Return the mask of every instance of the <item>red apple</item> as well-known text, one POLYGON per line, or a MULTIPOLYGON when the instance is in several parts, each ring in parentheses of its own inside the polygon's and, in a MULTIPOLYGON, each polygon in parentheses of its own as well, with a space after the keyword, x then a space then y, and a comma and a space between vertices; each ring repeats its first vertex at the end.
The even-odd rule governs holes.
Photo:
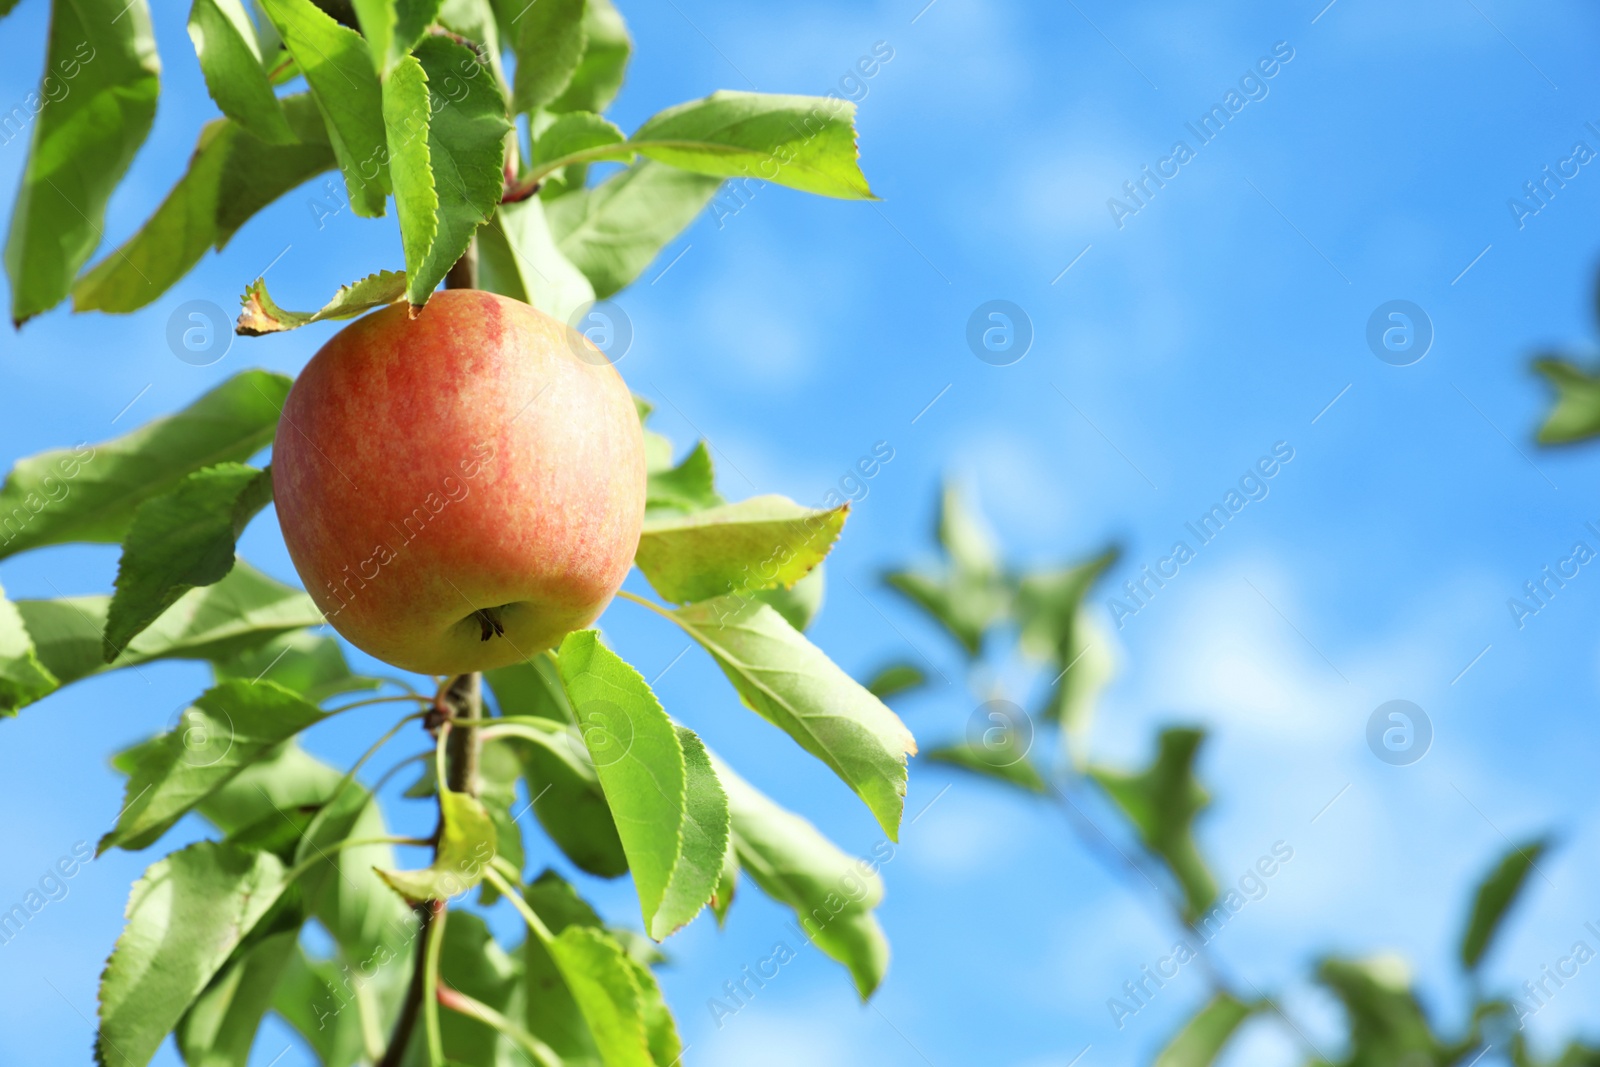
POLYGON ((414 321, 402 305, 378 311, 344 328, 315 355, 295 382, 282 412, 272 462, 276 507, 290 556, 310 594, 340 634, 371 655, 408 671, 453 674, 499 667, 526 659, 596 619, 619 587, 635 556, 644 512, 646 473, 642 430, 631 395, 616 370, 573 329, 518 301, 481 291, 453 290, 435 294, 414 321))

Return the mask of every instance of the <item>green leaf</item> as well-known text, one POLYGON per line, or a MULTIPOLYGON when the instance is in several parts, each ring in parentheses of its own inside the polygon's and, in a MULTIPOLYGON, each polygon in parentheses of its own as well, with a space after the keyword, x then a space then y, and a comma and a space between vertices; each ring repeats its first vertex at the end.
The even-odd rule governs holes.
POLYGON ((173 730, 140 749, 136 764, 127 782, 124 806, 115 828, 100 839, 97 855, 113 847, 136 849, 146 847, 201 801, 275 746, 323 718, 323 712, 291 691, 271 682, 229 681, 210 689, 185 710, 173 730))
POLYGON ((1477 887, 1472 910, 1460 943, 1460 960, 1467 970, 1475 969, 1489 949, 1503 920, 1517 900, 1529 875, 1550 846, 1550 838, 1538 838, 1514 846, 1503 855, 1495 868, 1486 874, 1477 887))
POLYGON ((926 684, 927 680, 926 674, 916 665, 905 662, 895 662, 887 665, 879 670, 866 684, 867 689, 881 699, 919 688, 926 684))
POLYGON ((849 511, 848 505, 828 510, 807 509, 779 495, 766 495, 681 516, 651 519, 646 522, 634 560, 656 591, 665 599, 679 603, 705 600, 728 594, 739 596, 776 586, 790 587, 824 559, 841 532, 849 511))
POLYGON ((379 870, 379 876, 410 902, 446 900, 478 884, 482 877, 484 868, 495 856, 496 832, 492 820, 481 802, 468 794, 445 789, 439 795, 441 831, 433 864, 426 869, 403 871, 379 870))
POLYGON ((0 489, 0 558, 41 546, 79 541, 113 543, 123 539, 141 502, 171 489, 190 472, 219 463, 245 461, 272 441, 280 410, 291 383, 288 377, 264 371, 246 371, 228 380, 176 414, 155 421, 112 441, 43 453, 17 462, 0 489))
POLYGON ((298 931, 290 930, 264 938, 236 957, 217 975, 184 1016, 176 1030, 176 1041, 186 1067, 244 1067, 263 1017, 272 1004, 274 992, 297 950, 298 931))
POLYGON ((678 466, 648 473, 646 518, 654 519, 669 515, 686 515, 723 505, 724 501, 714 488, 714 468, 706 442, 700 441, 678 466))
POLYGON ((194 0, 187 25, 210 95, 221 111, 263 141, 281 145, 296 141, 264 68, 253 24, 242 0, 194 0))
MULTIPOLYGON (((529 795, 540 824, 561 850, 580 870, 611 879, 627 872, 627 861, 611 812, 591 762, 564 758, 541 747, 528 745, 522 753, 529 795)), ((540 656, 521 664, 484 673, 502 715, 543 717, 569 725, 575 722, 558 674, 548 657, 540 656)), ((582 745, 581 739, 574 737, 573 756, 582 745)))
POLYGON ((100 1026, 96 1046, 97 1062, 108 1067, 143 1067, 245 936, 269 910, 285 887, 283 865, 269 853, 249 852, 216 842, 198 842, 155 863, 133 887, 126 913, 127 923, 108 961, 100 986, 100 1026))
POLYGON ((549 943, 548 949, 590 1031, 604 1067, 657 1067, 650 1051, 644 1000, 639 984, 636 965, 613 939, 597 928, 575 924, 567 927, 549 943))
POLYGON ((1259 1008, 1255 1005, 1243 1003, 1226 992, 1217 994, 1188 1021, 1156 1058, 1154 1067, 1210 1067, 1240 1025, 1259 1008))
POLYGON ((110 598, 102 596, 16 601, 16 606, 33 641, 40 662, 64 685, 101 671, 129 667, 160 659, 225 659, 287 632, 323 623, 323 617, 309 597, 241 563, 221 582, 185 594, 148 629, 137 635, 110 666, 102 660, 103 631, 110 598))
POLYGON ((1194 761, 1205 735, 1200 729, 1170 728, 1161 731, 1157 755, 1149 767, 1137 774, 1092 767, 1088 771, 1135 826, 1144 845, 1165 861, 1184 893, 1184 920, 1194 924, 1217 898, 1217 886, 1198 851, 1191 832, 1195 816, 1209 804, 1209 796, 1194 776, 1194 761))
POLYGON ((722 90, 708 97, 671 107, 648 120, 629 138, 629 145, 648 157, 693 172, 718 177, 750 177, 817 194, 850 199, 875 199, 857 163, 854 103, 831 97, 814 97, 722 90))
MULTIPOLYGON (((473 913, 458 909, 448 912, 439 959, 440 978, 447 988, 473 998, 503 1015, 507 1012, 519 978, 519 969, 495 940, 481 917, 473 913)), ((494 1065, 529 1061, 513 1053, 508 1040, 482 1022, 454 1011, 441 1012, 441 1037, 447 1059, 464 1064, 494 1065)))
POLYGON ((928 760, 956 767, 1042 795, 1049 791, 1048 785, 1016 741, 1014 733, 1007 732, 1001 745, 980 747, 966 741, 928 751, 925 755, 928 760))
POLYGON ((333 960, 311 960, 297 946, 289 959, 275 992, 272 1007, 300 1036, 316 1055, 323 1067, 352 1067, 366 1055, 359 1006, 345 1011, 350 999, 348 974, 333 960))
POLYGON ((379 73, 387 73, 412 49, 440 13, 441 0, 354 0, 353 6, 362 29, 370 44, 373 61, 379 73))
POLYGON ((953 484, 944 486, 936 534, 950 561, 943 573, 933 574, 915 571, 890 572, 884 576, 888 584, 918 605, 951 633, 973 659, 981 652, 985 632, 1008 611, 1008 595, 1001 575, 999 554, 992 536, 979 517, 967 507, 959 490, 953 484))
POLYGON ((633 282, 668 244, 694 220, 720 187, 722 179, 689 172, 645 159, 609 177, 595 188, 576 190, 546 203, 551 226, 562 251, 590 281, 598 298, 607 298, 633 282))
POLYGON ((11 316, 17 325, 65 299, 76 275, 102 239, 107 203, 151 128, 159 92, 159 64, 147 0, 58 0, 52 6, 41 104, 32 129, 27 160, 12 216, 4 257, 11 286, 11 316))
POLYGON ((1024 575, 1018 582, 1014 608, 1019 622, 1021 647, 1029 654, 1052 665, 1056 677, 1041 719, 1061 724, 1076 766, 1087 765, 1089 734, 1093 721, 1094 703, 1114 672, 1115 662, 1109 638, 1082 605, 1086 594, 1120 555, 1114 547, 1084 563, 1057 571, 1024 575))
POLYGON ((575 631, 563 640, 558 657, 561 675, 627 855, 647 932, 660 941, 693 918, 712 895, 722 866, 727 837, 726 801, 697 737, 674 726, 641 676, 600 642, 595 630, 575 631))
POLYGON ((860 997, 865 1001, 881 982, 888 964, 889 946, 873 913, 884 893, 876 868, 893 857, 893 847, 883 842, 874 849, 875 862, 853 858, 842 852, 807 821, 775 804, 716 759, 717 774, 728 796, 734 846, 741 867, 767 895, 793 909, 803 931, 819 949, 848 968, 860 997))
POLYGON ((1538 442, 1543 445, 1569 444, 1586 440, 1600 433, 1600 378, 1565 360, 1547 357, 1536 360, 1532 365, 1534 370, 1544 376, 1557 392, 1556 405, 1538 431, 1538 442))
POLYGON ((303 630, 287 634, 212 664, 217 681, 240 679, 250 681, 269 680, 298 693, 313 704, 319 704, 333 696, 345 693, 377 689, 382 683, 380 679, 352 673, 337 638, 314 635, 303 630))
POLYGON ((383 216, 386 196, 390 190, 381 85, 365 42, 358 32, 341 25, 308 0, 259 0, 307 82, 311 95, 324 117, 336 159, 345 178, 351 209, 361 217, 383 216))
POLYGON ((265 286, 264 278, 259 278, 246 289, 241 299, 242 312, 235 327, 239 335, 254 336, 295 329, 315 322, 354 318, 372 309, 398 302, 406 293, 406 276, 405 272, 381 271, 339 288, 331 300, 316 312, 295 312, 282 309, 273 301, 265 286))
POLYGON ((804 632, 822 608, 825 592, 825 563, 820 563, 790 588, 775 588, 758 591, 754 594, 756 598, 772 607, 795 629, 804 632))
MULTIPOLYGON (((601 116, 588 112, 579 111, 552 117, 552 121, 544 127, 532 144, 532 162, 540 163, 559 159, 582 152, 590 162, 607 161, 630 162, 635 154, 625 146, 626 136, 619 128, 601 116), (595 155, 593 151, 611 145, 621 146, 616 153, 595 155)), ((544 4, 535 4, 530 13, 539 9, 544 4)))
POLYGON ((14 715, 17 709, 41 699, 59 687, 60 682, 43 664, 36 653, 33 640, 17 607, 0 592, 0 716, 14 715))
POLYGON ((610 0, 587 0, 583 13, 582 28, 585 43, 583 56, 559 97, 547 105, 548 110, 555 112, 586 111, 600 114, 620 91, 631 50, 631 41, 624 20, 610 0))
POLYGON ((479 226, 492 216, 504 190, 503 165, 508 124, 503 96, 493 74, 480 65, 473 51, 444 37, 429 36, 417 46, 415 55, 402 58, 385 79, 383 107, 390 166, 407 265, 407 296, 413 307, 421 307, 467 248, 479 226))
POLYGON ((534 198, 500 206, 491 222, 479 230, 480 287, 530 304, 561 322, 573 320, 575 312, 594 301, 594 292, 587 279, 559 250, 548 228, 545 205, 534 198))
POLYGON ((516 58, 516 71, 512 101, 515 112, 530 112, 552 102, 567 88, 584 57, 587 38, 584 0, 516 0, 508 6, 517 11, 511 22, 512 47, 516 58))
POLYGON ((1391 956, 1359 961, 1327 959, 1318 963, 1316 980, 1327 987, 1340 999, 1348 1019, 1350 1047, 1358 1064, 1453 1063, 1469 1049, 1464 1048, 1446 1056, 1410 986, 1410 975, 1404 961, 1391 956))
POLYGON ((150 304, 185 276, 211 247, 221 251, 249 218, 291 190, 336 164, 320 113, 307 93, 282 99, 280 107, 294 136, 290 144, 271 144, 225 118, 204 125, 187 170, 153 214, 135 234, 77 279, 72 288, 74 311, 131 312, 150 304))
POLYGON ((670 616, 714 657, 747 706, 790 735, 800 746, 827 764, 864 801, 891 840, 896 840, 904 802, 907 756, 915 752, 915 741, 898 717, 765 604, 729 596, 697 603, 671 612, 670 616))
POLYGON ((233 568, 236 540, 250 520, 272 499, 271 470, 260 470, 234 462, 201 469, 187 476, 172 490, 141 504, 125 539, 103 641, 103 657, 109 664, 130 641, 190 589, 215 584, 233 568))

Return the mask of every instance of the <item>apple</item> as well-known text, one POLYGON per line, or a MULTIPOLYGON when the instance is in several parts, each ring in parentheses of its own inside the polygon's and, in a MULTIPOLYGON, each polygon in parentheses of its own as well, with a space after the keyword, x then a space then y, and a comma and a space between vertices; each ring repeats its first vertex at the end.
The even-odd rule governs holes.
POLYGON ((292 387, 282 412, 271 461, 276 506, 289 555, 312 597, 336 630, 361 650, 398 667, 426 674, 456 674, 499 667, 527 659, 595 620, 617 591, 637 550, 645 505, 646 469, 642 429, 631 394, 612 365, 576 330, 520 302, 480 290, 449 290, 434 294, 415 320, 401 304, 380 310, 342 329, 313 357, 292 387))

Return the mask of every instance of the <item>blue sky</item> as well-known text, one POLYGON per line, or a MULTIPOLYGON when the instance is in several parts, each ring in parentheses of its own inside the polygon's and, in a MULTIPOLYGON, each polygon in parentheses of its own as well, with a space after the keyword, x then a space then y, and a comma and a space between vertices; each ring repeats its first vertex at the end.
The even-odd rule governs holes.
MULTIPOLYGON (((1498 0, 1199 5, 912 3, 764 5, 678 1, 626 6, 638 53, 614 116, 628 129, 661 107, 723 87, 823 94, 881 41, 894 51, 860 98, 862 164, 882 204, 840 203, 765 187, 736 212, 704 216, 622 300, 636 335, 620 370, 682 448, 703 432, 716 447, 728 496, 776 491, 812 503, 880 440, 895 448, 835 550, 817 642, 858 675, 892 658, 926 659, 949 679, 899 706, 925 743, 958 735, 977 702, 947 641, 879 584, 882 568, 927 554, 935 488, 946 474, 962 479, 1018 564, 1074 560, 1113 540, 1126 551, 1108 588, 1155 561, 1277 441, 1295 452, 1256 500, 1116 634, 1121 668, 1096 721, 1095 752, 1109 762, 1144 761, 1158 724, 1194 721, 1212 730, 1202 769, 1215 799, 1199 834, 1217 877, 1231 882, 1281 840, 1295 855, 1212 945, 1227 971, 1283 995, 1310 1041, 1332 1053, 1336 1009, 1298 977, 1320 951, 1408 957, 1431 1005, 1452 1024, 1462 988, 1451 963, 1471 881, 1512 841, 1553 829, 1561 841, 1487 965, 1491 986, 1514 989, 1599 923, 1600 828, 1592 790, 1600 581, 1589 566, 1520 630, 1505 603, 1600 524, 1600 449, 1537 450, 1531 436, 1550 400, 1526 365, 1536 348, 1592 349, 1600 164, 1588 164, 1521 226, 1507 202, 1582 141, 1600 151, 1600 16, 1577 2, 1525 7, 1498 0), (1416 702, 1434 723, 1433 749, 1408 768, 1379 763, 1363 736, 1372 709, 1393 698, 1416 702), (978 361, 963 340, 972 309, 993 298, 1019 304, 1035 331, 1027 357, 1005 368, 978 361), (1401 368, 1378 360, 1365 342, 1373 310, 1398 298, 1422 307, 1435 334, 1425 359, 1401 368), (1208 145, 1186 130, 1277 48, 1292 55, 1208 145), (1107 203, 1180 141, 1195 154, 1119 228, 1107 203)), ((784 913, 750 891, 722 933, 702 919, 673 939, 664 983, 695 1064, 1065 1064, 1087 1046, 1083 1067, 1145 1062, 1204 993, 1191 968, 1118 1031, 1105 1002, 1172 942, 1141 890, 1096 865, 1058 810, 916 762, 904 838, 884 871, 894 964, 871 1008, 858 1005, 842 970, 808 951, 719 1030, 704 1003, 783 935, 784 913)), ((126 319, 53 313, 0 340, 0 458, 106 435, 173 409, 246 365, 296 371, 331 330, 236 342, 220 364, 198 369, 173 358, 163 339, 168 314, 186 299, 227 305, 264 268, 285 306, 317 305, 339 284, 402 260, 395 226, 338 213, 317 228, 316 184, 283 199, 154 306, 126 319)), ((205 683, 199 666, 164 665, 83 682, 0 725, 0 903, 19 899, 55 859, 106 829, 121 803, 107 754, 162 727, 205 683)), ((154 855, 116 852, 92 864, 0 954, 0 1062, 85 1063, 97 980, 131 882, 154 855)), ((869 815, 825 770, 737 703, 714 667, 692 652, 660 680, 661 699, 753 781, 862 855, 879 839, 869 815)), ((166 86, 153 134, 111 206, 110 239, 131 233, 183 170, 199 121, 213 116, 175 3, 156 13, 166 86)), ((0 563, 0 582, 16 598, 108 590, 117 558, 113 547, 47 549, 0 563)), ((0 103, 19 101, 37 82, 47 4, 25 0, 7 22, 0 103)), ((624 603, 604 618, 611 639, 650 676, 679 653, 678 637, 624 603)), ((1600 979, 1586 968, 1529 1026, 1542 1041, 1594 1023, 1600 979)), ((1252 1026, 1230 1056, 1233 1064, 1293 1063, 1305 1046, 1270 1020, 1252 1026)), ((376 714, 312 733, 309 748, 347 762, 383 727, 376 714)), ((275 575, 293 576, 269 516, 246 534, 243 554, 275 575)), ((256 1048, 259 1063, 306 1063, 279 1025, 256 1048)), ((619 921, 637 914, 626 885, 583 885, 619 921)), ((0 147, 0 186, 8 203, 23 161, 21 141, 0 147)))

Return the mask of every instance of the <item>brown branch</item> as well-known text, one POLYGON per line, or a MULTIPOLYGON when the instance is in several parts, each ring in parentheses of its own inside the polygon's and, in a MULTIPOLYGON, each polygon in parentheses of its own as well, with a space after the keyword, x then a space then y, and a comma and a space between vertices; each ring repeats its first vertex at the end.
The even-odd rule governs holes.
POLYGON ((405 1058, 422 1004, 424 989, 424 962, 430 927, 437 916, 444 911, 445 901, 434 901, 414 905, 419 921, 416 944, 416 960, 404 1001, 387 1049, 376 1067, 400 1067, 405 1058))

